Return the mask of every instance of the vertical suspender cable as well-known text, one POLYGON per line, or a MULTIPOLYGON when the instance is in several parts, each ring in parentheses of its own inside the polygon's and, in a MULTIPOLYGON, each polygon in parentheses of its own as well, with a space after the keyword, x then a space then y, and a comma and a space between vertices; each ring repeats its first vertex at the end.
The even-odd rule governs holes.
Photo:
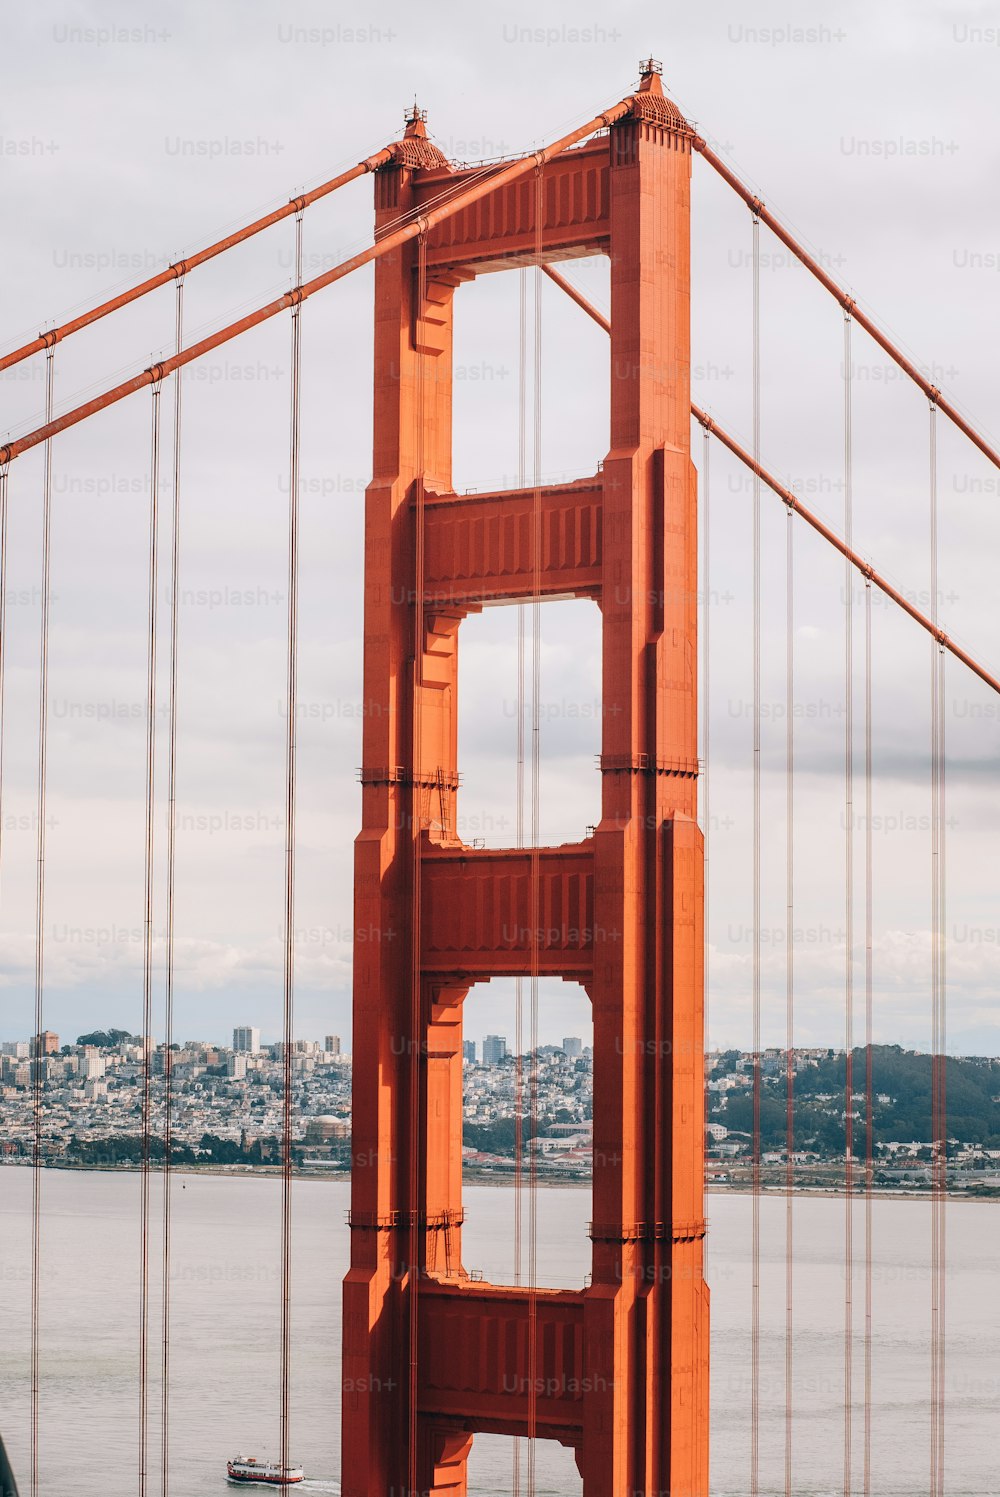
MULTIPOLYGON (((752 1192, 751 1385, 751 1454, 750 1497, 757 1497, 759 1485, 760 1343, 760 1200, 761 1178, 761 731, 761 489, 759 476, 755 471, 753 485, 753 861, 752 1048, 753 1080, 752 1192)), ((752 390, 753 447, 755 462, 760 462, 760 275, 759 220, 755 213, 752 220, 752 390)))
MULTIPOLYGON (((931 1385, 930 1408, 930 1467, 929 1490, 931 1497, 939 1497, 937 1484, 939 1399, 938 1372, 939 1321, 938 1316, 938 1211, 940 1128, 938 1091, 940 1039, 939 1032, 938 950, 940 941, 938 890, 938 846, 939 738, 937 650, 932 640, 931 651, 931 951, 931 1102, 932 1190, 931 1213, 931 1385)), ((937 621, 938 595, 937 502, 936 483, 936 413, 932 402, 929 409, 930 568, 932 620, 937 621)))
MULTIPOLYGON (((932 969, 931 980, 932 1034, 932 1131, 931 1276, 931 1416, 930 1497, 943 1497, 944 1433, 944 1302, 945 1274, 944 1250, 945 1196, 947 1185, 947 1135, 944 1100, 945 1058, 943 1011, 943 959, 944 925, 943 843, 944 831, 943 800, 944 753, 943 682, 944 654, 938 642, 932 641, 931 668, 932 765, 931 770, 932 831, 931 863, 932 877, 932 969)), ((931 619, 937 625, 939 606, 939 582, 936 407, 932 400, 929 407, 930 525, 931 619)))
POLYGON ((710 1039, 710 901, 709 894, 710 850, 712 837, 710 803, 710 757, 711 733, 710 688, 711 539, 710 432, 703 427, 701 512, 702 518, 703 595, 701 612, 702 664, 701 699, 703 784, 702 802, 704 887, 705 891, 703 937, 704 989, 704 1028, 706 1039, 710 1039))
MULTIPOLYGON (((939 1036, 938 953, 939 942, 937 861, 939 768, 937 647, 931 640, 931 1029, 931 1137, 932 1159, 931 1241, 930 1400, 930 1462, 929 1497, 937 1497, 938 1411, 938 1234, 938 1148, 939 1144, 938 1073, 939 1036)), ((929 409, 930 526, 930 567, 931 619, 937 621, 938 586, 937 567, 936 425, 934 407, 932 402, 929 409)))
POLYGON ((150 1317, 150 1279, 149 1264, 152 1067, 152 1011, 155 775, 156 743, 156 661, 160 451, 160 406, 161 386, 159 380, 152 385, 147 646, 146 759, 145 807, 142 1042, 143 1056, 141 1110, 142 1143, 141 1152, 140 1241, 139 1497, 145 1497, 148 1480, 148 1400, 150 1317))
POLYGON ((8 487, 9 473, 7 464, 0 465, 0 868, 2 868, 4 809, 4 758, 5 736, 4 732, 5 714, 5 672, 7 619, 6 612, 7 582, 8 510, 8 487))
POLYGON ((794 584, 794 511, 788 506, 786 530, 786 940, 786 1026, 785 1049, 786 1085, 785 1344, 785 1429, 784 1468, 786 1497, 792 1495, 793 1432, 794 1232, 794 908, 794 584))
MULTIPOLYGON (((522 1279, 523 1111, 524 1099, 523 1042, 523 979, 518 975, 515 979, 514 1179, 514 1284, 520 1286, 522 1279)), ((523 603, 517 605, 517 657, 516 796, 515 827, 516 845, 520 850, 524 845, 525 773, 525 701, 526 609, 523 603)), ((519 374, 518 397, 518 486, 523 489, 526 479, 527 422, 526 415, 527 277, 527 267, 519 270, 519 374)), ((521 1497, 521 1439, 515 1436, 513 1443, 512 1497, 521 1497)))
MULTIPOLYGON (((288 593, 286 688, 287 721, 284 892, 282 1153, 280 1363, 280 1462, 283 1476, 290 1465, 292 1177, 294 1001, 297 725, 299 532, 300 485, 299 474, 301 382, 301 302, 296 300, 291 309, 291 370, 290 413, 288 593)), ((302 212, 295 219, 296 288, 302 281, 302 212)))
MULTIPOLYGON (((844 1226, 844 1426, 843 1481, 844 1497, 851 1497, 852 1486, 853 1260, 853 928, 854 827, 853 786, 854 763, 853 720, 853 570, 850 560, 845 563, 845 976, 845 1141, 844 1174, 845 1213, 844 1226)), ((849 311, 844 314, 844 422, 845 542, 852 545, 853 508, 852 439, 852 322, 849 311)))
MULTIPOLYGON (((42 591, 40 639, 36 900, 34 1019, 35 1034, 32 1073, 33 1158, 31 1273, 31 1442, 30 1497, 38 1497, 39 1482, 41 1224, 41 1160, 44 1064, 42 1041, 44 1009, 44 934, 49 651, 52 481, 52 439, 45 442, 43 480, 42 591)), ((46 359, 46 424, 52 420, 54 395, 54 349, 48 348, 46 359)))
POLYGON ((8 464, 0 464, 0 859, 2 859, 3 841, 3 789, 5 690, 7 564, 8 500, 8 464))
POLYGON ((866 1059, 865 1232, 864 1383, 863 1497, 871 1497, 873 1273, 873 1176, 874 1154, 873 1020, 873 849, 872 825, 873 803, 872 668, 872 580, 866 577, 865 582, 865 874, 865 1051, 866 1059))
MULTIPOLYGON (((164 1053, 163 1083, 164 1097, 164 1169, 162 1237, 161 1478, 162 1497, 169 1497, 170 1346, 171 1312, 172 1152, 173 1142, 172 1080, 174 1005, 174 969, 176 809, 177 711, 179 596, 181 389, 182 370, 176 370, 174 380, 171 553, 170 568, 170 627, 168 725, 168 798, 166 895, 164 1053)), ((183 277, 176 282, 176 309, 175 346, 179 353, 183 344, 183 277)))
POLYGON ((946 791, 945 688, 947 657, 943 646, 938 647, 938 830, 937 845, 938 897, 938 1000, 939 1077, 938 1082, 939 1138, 938 1153, 939 1181, 937 1194, 938 1280, 938 1356, 937 1491, 938 1497, 945 1497, 946 1348, 946 1291, 947 1277, 946 1232, 948 1178, 947 1079, 947 973, 946 882, 946 791))
POLYGON ((529 1156, 529 1233, 528 1256, 528 1410, 527 1497, 535 1497, 537 1413, 537 1262, 538 1206, 537 1151, 533 1144, 538 1132, 538 1101, 540 868, 539 859, 540 821, 540 673, 541 667, 540 614, 542 554, 541 493, 541 434, 542 278, 544 175, 540 165, 535 174, 535 230, 533 416, 532 609, 531 894, 529 1043, 531 1052, 529 1089, 532 1145, 529 1156))

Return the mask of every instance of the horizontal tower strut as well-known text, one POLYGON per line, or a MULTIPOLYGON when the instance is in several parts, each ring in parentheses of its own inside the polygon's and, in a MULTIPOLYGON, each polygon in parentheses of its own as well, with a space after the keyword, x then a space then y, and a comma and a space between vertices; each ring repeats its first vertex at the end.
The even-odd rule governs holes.
POLYGON ((353 271, 428 232, 460 210, 537 169, 567 149, 629 114, 633 101, 631 95, 560 139, 502 168, 497 173, 476 182, 354 256, 184 350, 169 357, 68 412, 0 448, 0 464, 7 464, 28 450, 149 385, 157 383, 175 371, 341 279, 353 271))
MULTIPOLYGON (((690 411, 705 430, 713 434, 782 499, 784 503, 826 540, 870 582, 876 586, 936 640, 939 645, 964 664, 986 684, 1000 694, 1000 680, 957 644, 936 624, 907 600, 901 593, 811 511, 801 504, 792 491, 788 489, 755 460, 754 456, 693 402, 690 411)), ((610 323, 587 299, 560 274, 547 266, 542 266, 547 275, 571 296, 574 301, 601 326, 610 333, 610 323)))
POLYGON ((801 504, 795 495, 753 458, 751 454, 704 412, 692 403, 692 413, 705 429, 714 435, 773 491, 786 505, 827 541, 869 581, 877 587, 935 639, 938 644, 966 666, 989 687, 1000 695, 1000 680, 957 644, 929 618, 908 601, 900 592, 812 512, 801 504))
POLYGON ((691 148, 700 152, 712 167, 838 302, 841 306, 874 340, 888 355, 996 467, 1000 468, 1000 455, 980 433, 975 430, 956 408, 919 370, 808 252, 721 159, 702 137, 694 136, 691 148))
POLYGON ((49 347, 172 281, 181 279, 191 270, 286 218, 302 211, 313 203, 366 173, 374 171, 391 161, 394 153, 390 147, 386 147, 348 170, 204 248, 173 263, 164 270, 56 328, 50 330, 0 358, 0 372, 49 347))

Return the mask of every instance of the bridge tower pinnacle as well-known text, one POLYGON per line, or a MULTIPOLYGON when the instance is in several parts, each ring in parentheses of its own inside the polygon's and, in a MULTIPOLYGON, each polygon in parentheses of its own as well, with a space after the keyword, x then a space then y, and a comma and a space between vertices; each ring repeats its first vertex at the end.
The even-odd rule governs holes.
MULTIPOLYGON (((376 262, 374 464, 366 499, 364 729, 361 831, 356 843, 352 1255, 344 1292, 343 1497, 466 1492, 466 1458, 479 1431, 555 1439, 574 1449, 586 1497, 708 1497, 708 1294, 703 1279, 703 856, 697 817, 697 535, 695 479, 690 457, 690 129, 664 92, 652 58, 624 119, 376 262), (462 1262, 462 1020, 469 988, 494 976, 535 974, 581 982, 591 998, 595 1025, 592 1270, 588 1286, 568 1291, 471 1281, 462 1262), (485 604, 567 594, 597 601, 604 625, 601 823, 578 843, 533 849, 473 849, 458 834, 457 660, 462 620, 485 604), (569 484, 457 496, 452 485, 452 317, 455 292, 472 277, 534 263, 539 242, 545 262, 603 253, 611 260, 610 446, 601 471, 569 484)), ((416 105, 392 161, 375 174, 377 233, 463 181, 431 143, 416 105)))

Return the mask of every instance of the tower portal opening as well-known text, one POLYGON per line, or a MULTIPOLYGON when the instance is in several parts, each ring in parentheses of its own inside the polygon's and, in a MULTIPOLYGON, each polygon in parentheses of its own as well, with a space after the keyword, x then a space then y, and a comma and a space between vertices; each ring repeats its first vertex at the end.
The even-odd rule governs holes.
POLYGON ((580 1289, 591 1266, 586 1226, 591 1217, 593 1150, 593 1023, 590 999, 580 984, 551 979, 538 979, 537 1049, 532 1050, 531 979, 521 979, 521 1023, 517 1017, 518 999, 515 979, 496 979, 475 986, 465 1000, 463 1087, 463 1260, 467 1270, 494 1284, 530 1283, 532 1210, 530 1201, 532 1172, 537 1186, 535 1210, 535 1282, 555 1288, 580 1289), (514 1192, 517 1118, 520 1122, 522 1159, 520 1209, 514 1192), (516 1224, 520 1219, 520 1253, 516 1224))
MULTIPOLYGON (((494 1497, 497 1492, 509 1490, 515 1458, 515 1447, 520 1446, 517 1454, 523 1489, 528 1462, 527 1440, 489 1434, 476 1434, 468 1462, 468 1497, 494 1497)), ((534 1473, 538 1491, 556 1493, 563 1497, 582 1492, 582 1479, 577 1468, 573 1450, 554 1441, 541 1439, 534 1442, 534 1473)))
MULTIPOLYGON (((482 274, 460 288, 455 300, 453 390, 455 488, 461 494, 471 485, 481 492, 530 485, 536 476, 543 482, 567 482, 594 474, 609 447, 609 363, 607 334, 542 272, 531 265, 520 272, 482 274), (545 419, 539 423, 536 458, 536 337, 540 355, 538 388, 545 419), (539 298, 537 325, 535 295, 539 298)), ((559 261, 555 268, 583 292, 587 300, 606 312, 609 302, 610 263, 606 255, 559 261)))
MULTIPOLYGON (((491 606, 463 621, 459 647, 458 734, 461 786, 458 799, 458 833, 462 840, 492 847, 514 847, 518 841, 518 744, 523 743, 523 843, 531 844, 532 668, 532 605, 491 606), (523 696, 519 698, 519 612, 523 608, 524 635, 523 696), (522 703, 522 733, 518 731, 519 699, 522 703)), ((547 601, 540 607, 539 782, 539 846, 581 841, 600 817, 600 785, 596 765, 601 748, 602 712, 601 671, 601 617, 597 606, 586 599, 547 601)))

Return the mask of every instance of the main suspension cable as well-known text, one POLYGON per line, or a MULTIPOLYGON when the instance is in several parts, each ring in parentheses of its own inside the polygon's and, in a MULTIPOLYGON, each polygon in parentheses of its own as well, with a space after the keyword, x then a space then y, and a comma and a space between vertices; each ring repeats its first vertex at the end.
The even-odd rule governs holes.
POLYGON ((759 197, 750 191, 702 138, 696 135, 691 144, 749 207, 834 298, 838 303, 874 340, 917 386, 996 467, 1000 467, 1000 453, 961 414, 900 350, 895 344, 837 283, 766 207, 759 197))
MULTIPOLYGON (((691 413, 707 433, 716 435, 725 447, 753 472, 772 490, 793 513, 799 516, 850 563, 867 581, 875 584, 884 595, 937 640, 941 648, 963 663, 995 692, 1000 694, 1000 679, 960 646, 916 607, 866 560, 850 547, 813 512, 801 504, 793 492, 762 466, 759 460, 695 403, 691 402, 691 413)), ((610 332, 610 322, 573 288, 573 299, 606 331, 610 332)), ((565 290, 570 289, 568 281, 549 267, 543 267, 548 277, 565 290)))
POLYGON ((0 462, 9 462, 54 435, 82 421, 173 372, 175 368, 194 361, 303 300, 331 286, 354 271, 430 231, 459 211, 521 179, 584 139, 629 114, 634 101, 629 96, 566 135, 468 186, 463 186, 443 202, 336 265, 287 292, 169 358, 158 363, 12 441, 0 446, 0 462))
MULTIPOLYGON (((288 593, 286 687, 287 731, 286 735, 283 984, 283 1048, 280 1363, 280 1461, 283 1478, 290 1466, 292 1181, 293 1171, 293 1088, 295 912, 298 634, 301 362, 301 303, 297 300, 292 304, 291 331, 288 593)), ((302 212, 295 219, 296 286, 301 283, 302 253, 302 212)))
POLYGON ((180 283, 188 272, 293 214, 300 214, 304 208, 360 176, 388 163, 393 157, 392 147, 385 147, 370 157, 330 180, 211 244, 173 263, 161 272, 109 299, 66 323, 48 330, 26 344, 0 357, 0 372, 47 348, 172 281, 180 283))
POLYGON ((855 568, 906 614, 937 641, 942 648, 966 666, 994 692, 1000 695, 1000 679, 927 617, 897 588, 839 536, 814 513, 803 505, 792 491, 767 470, 733 437, 702 409, 692 402, 691 413, 704 428, 715 434, 725 447, 760 477, 761 481, 855 568))
MULTIPOLYGON (((43 1093, 45 1058, 43 1051, 44 987, 44 937, 49 665, 51 585, 52 443, 45 441, 43 479, 42 588, 40 636, 38 776, 37 787, 37 840, 34 1017, 35 1035, 33 1044, 32 1091, 33 1139, 31 1285, 31 1337, 30 1360, 31 1384, 31 1438, 30 1497, 39 1497, 41 1241, 42 1143, 43 1093)), ((51 420, 54 395, 54 350, 47 350, 45 407, 47 422, 51 420)))
MULTIPOLYGON (((165 961, 164 1059, 163 1074, 164 1100, 164 1157, 162 1247, 161 1484, 162 1497, 169 1497, 171 1276, 173 1108, 172 1091, 174 1000, 177 743, 177 698, 178 674, 180 505, 181 397, 182 371, 178 369, 174 375, 171 551, 170 566, 170 616, 168 730, 168 791, 165 961)), ((183 309, 184 279, 179 279, 176 286, 175 311, 175 342, 178 352, 183 344, 183 309)))

